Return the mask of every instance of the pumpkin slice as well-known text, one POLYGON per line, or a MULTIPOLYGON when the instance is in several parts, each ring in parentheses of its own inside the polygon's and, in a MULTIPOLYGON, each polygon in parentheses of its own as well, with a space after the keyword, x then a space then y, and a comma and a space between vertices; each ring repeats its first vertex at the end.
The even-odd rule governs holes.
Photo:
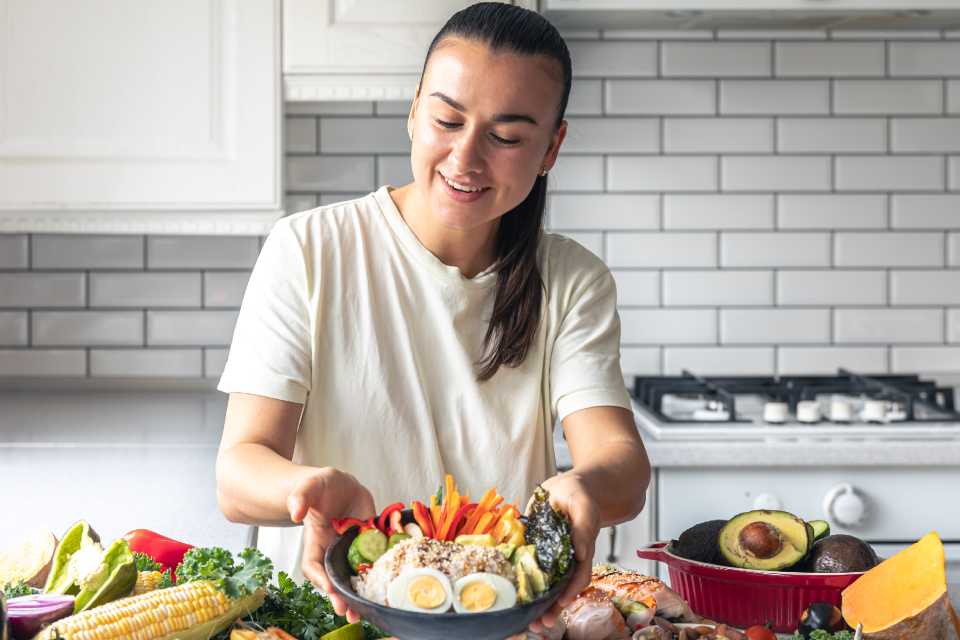
POLYGON ((937 534, 932 531, 916 543, 873 568, 842 592, 842 613, 847 624, 854 628, 862 623, 865 640, 897 640, 909 638, 925 638, 943 640, 960 640, 960 624, 950 603, 946 582, 944 548, 937 534))
POLYGON ((33 587, 39 588, 43 587, 51 567, 57 543, 57 538, 52 532, 44 530, 37 530, 29 533, 18 545, 5 550, 0 550, 0 587, 22 581, 33 587))

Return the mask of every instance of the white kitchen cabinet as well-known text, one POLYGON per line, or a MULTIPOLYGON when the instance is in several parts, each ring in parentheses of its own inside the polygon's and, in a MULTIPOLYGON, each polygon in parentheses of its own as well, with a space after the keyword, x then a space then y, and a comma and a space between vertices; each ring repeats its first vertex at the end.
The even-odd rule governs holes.
POLYGON ((911 29, 956 28, 960 23, 960 8, 956 0, 541 0, 541 10, 558 27, 566 29, 586 28, 617 29, 821 29, 834 28, 853 29, 911 29))
POLYGON ((0 0, 0 163, 0 232, 265 233, 282 212, 282 113, 280 45, 280 0, 169 0, 145 3, 122 0, 0 0))
MULTIPOLYGON (((473 3, 469 0, 405 0, 401 2, 384 2, 380 0, 284 0, 283 10, 285 97, 292 101, 337 100, 399 100, 412 98, 428 46, 439 28, 457 11, 473 3)), ((536 10, 536 0, 514 0, 513 4, 536 10)))
POLYGON ((610 563, 649 575, 657 575, 656 563, 638 558, 635 552, 656 540, 657 494, 657 484, 656 473, 653 473, 647 493, 647 499, 643 512, 631 521, 603 529, 597 537, 593 563, 610 563))

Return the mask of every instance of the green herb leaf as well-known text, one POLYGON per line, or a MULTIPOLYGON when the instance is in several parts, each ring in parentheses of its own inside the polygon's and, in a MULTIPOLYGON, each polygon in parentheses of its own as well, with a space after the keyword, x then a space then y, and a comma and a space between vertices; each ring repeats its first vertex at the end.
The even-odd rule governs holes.
POLYGON ((33 594, 36 591, 32 588, 24 581, 20 581, 15 583, 9 583, 4 585, 2 591, 4 596, 9 599, 10 598, 19 597, 33 594))
POLYGON ((162 566, 152 558, 146 554, 141 552, 134 552, 133 554, 138 572, 158 571, 162 571, 162 566))
POLYGON ((272 562, 256 549, 247 548, 240 555, 243 564, 238 568, 230 551, 217 547, 208 548, 194 548, 187 552, 176 571, 178 584, 200 580, 210 580, 229 597, 238 598, 253 592, 257 589, 265 586, 270 580, 273 568, 272 562))

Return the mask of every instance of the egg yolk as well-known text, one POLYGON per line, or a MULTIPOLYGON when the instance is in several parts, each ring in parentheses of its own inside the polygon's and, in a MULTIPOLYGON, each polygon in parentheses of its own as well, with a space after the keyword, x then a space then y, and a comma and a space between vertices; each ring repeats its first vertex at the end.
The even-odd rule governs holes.
POLYGON ((465 610, 475 612, 484 611, 490 608, 495 604, 497 596, 496 590, 490 585, 481 580, 470 583, 463 587, 460 594, 460 601, 465 610))
POLYGON ((441 583, 434 576, 420 576, 410 582, 407 592, 408 600, 416 606, 423 609, 433 609, 443 604, 446 599, 446 593, 441 583))

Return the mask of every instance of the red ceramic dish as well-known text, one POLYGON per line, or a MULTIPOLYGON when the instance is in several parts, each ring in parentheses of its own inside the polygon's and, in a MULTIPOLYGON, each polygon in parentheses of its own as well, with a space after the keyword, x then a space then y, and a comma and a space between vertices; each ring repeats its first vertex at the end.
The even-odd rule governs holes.
POLYGON ((637 551, 639 558, 661 562, 668 566, 671 587, 685 599, 695 613, 711 620, 742 628, 757 624, 772 623, 774 631, 791 634, 796 629, 801 613, 812 602, 826 602, 841 606, 841 591, 864 573, 808 573, 759 571, 720 566, 686 559, 672 553, 668 542, 658 542, 637 551))

